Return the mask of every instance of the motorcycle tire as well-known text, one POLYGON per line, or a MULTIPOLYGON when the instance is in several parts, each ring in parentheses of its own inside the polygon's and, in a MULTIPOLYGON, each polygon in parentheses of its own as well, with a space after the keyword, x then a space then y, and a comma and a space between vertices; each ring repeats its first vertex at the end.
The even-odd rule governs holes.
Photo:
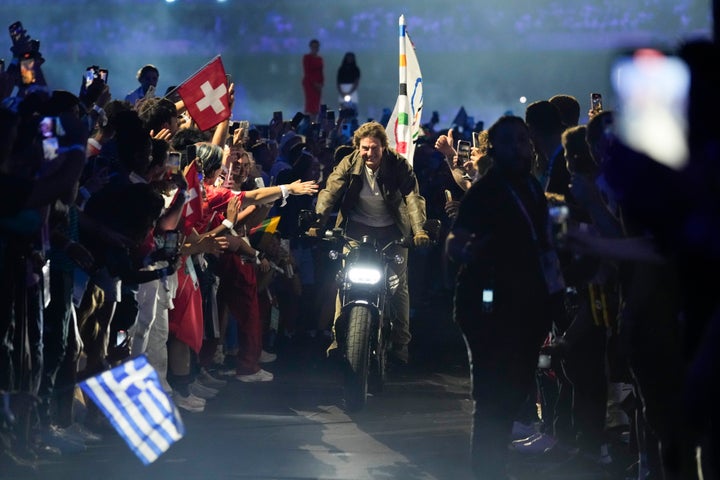
POLYGON ((346 354, 347 364, 344 379, 344 392, 345 408, 349 411, 358 411, 366 406, 368 387, 370 349, 369 344, 371 333, 372 314, 368 308, 361 306, 355 306, 348 312, 347 320, 346 354))
POLYGON ((386 381, 388 360, 388 353, 389 347, 388 343, 389 335, 389 328, 383 328, 379 339, 372 343, 376 345, 377 351, 371 357, 371 363, 369 377, 369 384, 368 388, 370 393, 375 394, 382 392, 386 381))

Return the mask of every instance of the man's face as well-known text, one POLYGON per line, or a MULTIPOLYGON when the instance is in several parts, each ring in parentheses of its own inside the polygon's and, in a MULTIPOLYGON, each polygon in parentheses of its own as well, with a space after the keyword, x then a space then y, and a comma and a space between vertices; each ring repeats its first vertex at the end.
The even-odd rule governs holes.
POLYGON ((378 169, 382 161, 383 149, 381 141, 374 137, 366 137, 360 140, 359 148, 363 159, 365 160, 367 167, 374 171, 378 169))
POLYGON ((139 80, 144 89, 147 90, 151 85, 156 87, 159 79, 159 75, 155 72, 151 70, 148 70, 141 76, 139 80))

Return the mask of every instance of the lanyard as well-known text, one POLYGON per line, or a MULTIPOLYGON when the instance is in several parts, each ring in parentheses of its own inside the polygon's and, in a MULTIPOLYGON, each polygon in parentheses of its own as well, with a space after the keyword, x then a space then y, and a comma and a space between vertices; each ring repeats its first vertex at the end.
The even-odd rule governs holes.
MULTIPOLYGON (((506 186, 512 195, 517 204, 526 220, 529 224, 532 235, 533 240, 538 243, 538 238, 535 226, 527 210, 516 192, 508 182, 504 182, 506 186)), ((537 193, 531 182, 528 179, 528 185, 532 191, 532 192, 537 197, 537 193)))

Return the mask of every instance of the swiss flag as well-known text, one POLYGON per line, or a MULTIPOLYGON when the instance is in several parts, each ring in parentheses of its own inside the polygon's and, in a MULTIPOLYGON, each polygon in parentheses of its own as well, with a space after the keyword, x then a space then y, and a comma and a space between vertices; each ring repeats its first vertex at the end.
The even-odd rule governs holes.
POLYGON ((228 90, 225 72, 220 56, 218 56, 178 87, 178 93, 182 99, 190 115, 200 130, 204 131, 209 129, 231 116, 228 100, 228 90))
POLYGON ((183 173, 188 185, 186 194, 187 198, 183 210, 183 233, 189 235, 194 227, 201 221, 204 215, 200 179, 198 173, 198 168, 196 160, 193 160, 186 168, 183 173))

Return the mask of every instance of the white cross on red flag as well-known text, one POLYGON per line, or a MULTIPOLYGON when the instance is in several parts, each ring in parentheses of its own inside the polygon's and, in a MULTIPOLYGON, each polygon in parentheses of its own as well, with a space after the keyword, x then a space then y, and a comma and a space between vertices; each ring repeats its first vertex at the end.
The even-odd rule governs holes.
POLYGON ((200 130, 204 131, 209 129, 231 116, 228 100, 228 90, 225 72, 220 56, 218 56, 178 87, 178 93, 182 99, 190 115, 200 130))

